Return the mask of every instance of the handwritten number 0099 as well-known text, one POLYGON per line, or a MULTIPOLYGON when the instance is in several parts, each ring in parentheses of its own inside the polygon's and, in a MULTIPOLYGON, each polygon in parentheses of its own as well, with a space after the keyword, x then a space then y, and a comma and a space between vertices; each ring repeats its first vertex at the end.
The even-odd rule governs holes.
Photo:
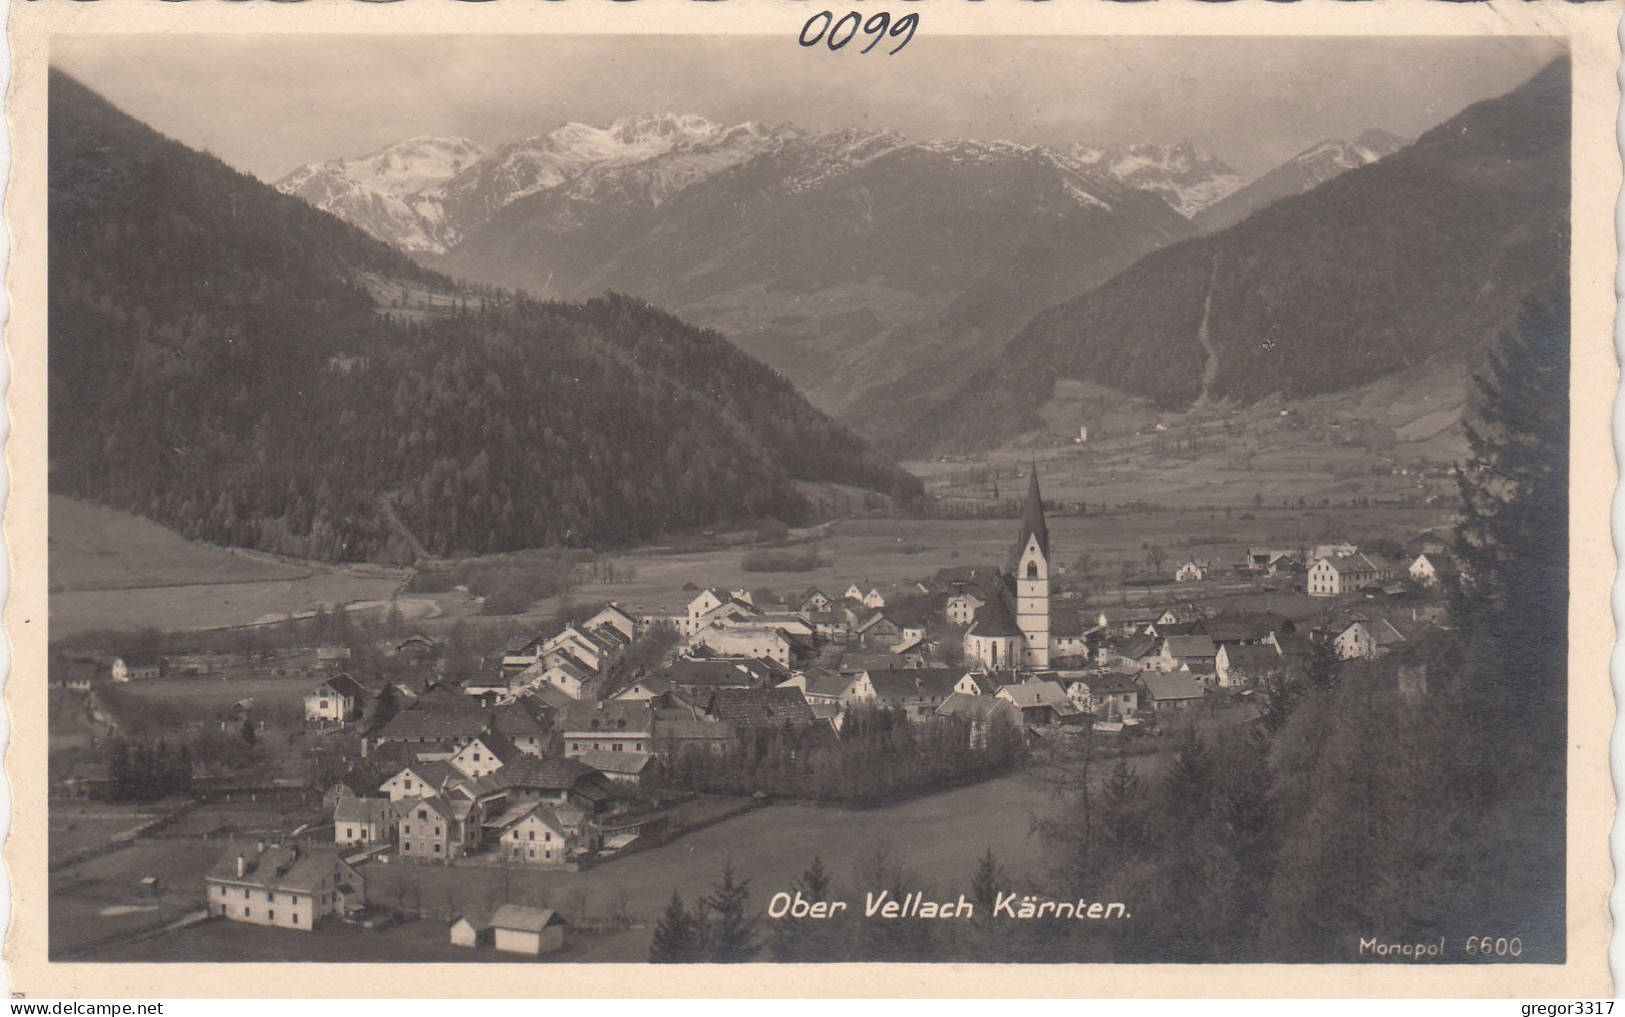
POLYGON ((801 32, 798 42, 804 47, 812 47, 824 43, 831 51, 838 51, 854 40, 860 30, 873 38, 860 52, 866 54, 888 36, 903 39, 888 55, 897 53, 910 42, 919 24, 919 14, 910 13, 894 21, 888 12, 876 12, 865 21, 858 12, 849 12, 836 19, 832 11, 823 11, 807 20, 801 32))

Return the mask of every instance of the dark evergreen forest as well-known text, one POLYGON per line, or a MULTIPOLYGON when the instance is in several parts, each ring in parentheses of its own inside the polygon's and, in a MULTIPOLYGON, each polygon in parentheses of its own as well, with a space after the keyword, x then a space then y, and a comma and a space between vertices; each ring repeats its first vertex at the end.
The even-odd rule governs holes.
POLYGON ((328 560, 410 559, 415 550, 391 514, 432 554, 625 543, 660 533, 770 517, 798 523, 810 510, 795 481, 837 481, 909 499, 919 483, 810 406, 787 381, 722 339, 640 302, 615 295, 581 304, 542 303, 441 278, 342 222, 149 129, 60 72, 51 79, 49 226, 50 445, 52 489, 149 516, 190 537, 328 560), (350 371, 330 369, 338 355, 367 358, 350 371))

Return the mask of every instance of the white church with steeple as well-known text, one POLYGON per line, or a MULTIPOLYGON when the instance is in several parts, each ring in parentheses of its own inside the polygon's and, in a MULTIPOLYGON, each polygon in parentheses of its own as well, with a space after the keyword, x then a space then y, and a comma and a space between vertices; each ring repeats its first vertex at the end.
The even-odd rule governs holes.
POLYGON ((979 608, 965 638, 966 661, 994 670, 1046 670, 1051 662, 1050 542, 1035 464, 1031 474, 1020 533, 995 596, 979 608))

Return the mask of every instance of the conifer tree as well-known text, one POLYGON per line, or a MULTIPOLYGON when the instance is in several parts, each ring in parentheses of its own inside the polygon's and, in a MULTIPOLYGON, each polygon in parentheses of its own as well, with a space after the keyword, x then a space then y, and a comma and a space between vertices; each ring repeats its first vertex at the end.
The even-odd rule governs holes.
POLYGON ((737 881, 730 861, 725 866, 721 880, 715 886, 711 895, 701 902, 706 915, 705 936, 710 961, 717 963, 739 963, 748 961, 761 949, 755 935, 755 920, 747 915, 749 892, 749 880, 737 881))
POLYGON ((1004 871, 997 861, 990 846, 979 862, 972 881, 971 891, 977 918, 991 921, 997 895, 1004 881, 1004 871))
POLYGON ((689 913, 679 893, 675 891, 654 931, 649 958, 652 963, 691 963, 699 960, 699 930, 694 919, 689 913))

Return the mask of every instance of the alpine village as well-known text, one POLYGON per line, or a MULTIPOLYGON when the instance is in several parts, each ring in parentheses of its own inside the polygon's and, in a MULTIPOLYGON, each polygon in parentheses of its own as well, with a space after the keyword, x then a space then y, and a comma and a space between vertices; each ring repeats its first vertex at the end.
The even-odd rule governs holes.
MULTIPOLYGON (((1567 95, 1562 61, 1414 139, 1395 138, 1266 200, 1202 153, 1164 150, 1221 183, 1197 206, 1078 155, 1033 148, 1019 158, 1094 194, 1069 229, 1135 236, 1112 256, 1062 251, 1076 292, 1034 290, 1018 321, 985 314, 984 355, 960 346, 870 348, 871 377, 839 346, 787 345, 708 316, 703 276, 616 276, 579 243, 575 275, 617 292, 585 299, 520 273, 512 252, 564 245, 555 206, 664 160, 748 143, 694 117, 630 119, 597 131, 629 151, 430 243, 364 217, 314 177, 366 179, 358 159, 311 166, 273 187, 151 130, 63 72, 52 72, 50 135, 51 501, 50 939, 61 960, 1362 962, 1359 931, 1438 939, 1483 912, 1561 921, 1564 675, 1567 361, 1565 135, 1547 114, 1567 95), (1253 298, 1262 262, 1295 272, 1253 298), (1334 242, 1320 226, 1359 218, 1334 242)), ((761 135, 621 235, 630 249, 681 227, 679 210, 796 158, 825 160, 798 196, 906 157, 947 213, 976 199, 954 181, 1014 155, 992 143, 947 157, 948 144, 786 130, 761 135)), ((419 193, 445 200, 487 154, 472 146, 419 193)), ((1526 958, 1562 959, 1562 942, 1528 944, 1526 958)))

